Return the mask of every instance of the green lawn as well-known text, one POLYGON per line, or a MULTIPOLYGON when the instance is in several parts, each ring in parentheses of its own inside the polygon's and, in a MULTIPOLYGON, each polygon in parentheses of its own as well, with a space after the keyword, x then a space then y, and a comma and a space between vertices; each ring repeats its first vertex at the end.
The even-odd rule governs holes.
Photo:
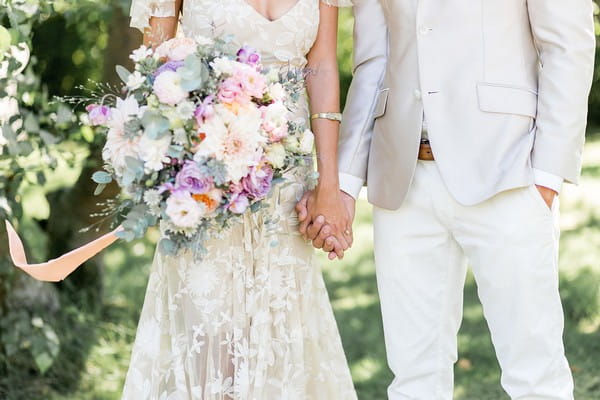
MULTIPOLYGON (((581 187, 565 187, 562 198, 562 237, 561 276, 563 297, 567 316, 566 347, 576 381, 576 396, 577 400, 600 399, 600 325, 598 301, 600 273, 600 138, 591 141, 586 148, 584 174, 581 187)), ((386 398, 386 387, 391 378, 386 362, 373 262, 370 208, 365 200, 360 200, 356 225, 356 245, 347 255, 344 261, 331 263, 322 258, 325 275, 360 400, 377 400, 386 398)), ((89 354, 78 388, 74 393, 52 395, 54 400, 118 399, 126 370, 138 316, 143 300, 147 274, 157 233, 153 232, 147 240, 128 245, 117 245, 104 255, 105 281, 104 306, 100 320, 96 321, 97 339, 89 354)), ((465 291, 465 316, 459 339, 460 359, 456 367, 456 383, 455 398, 463 400, 493 400, 508 399, 499 386, 499 372, 472 277, 469 277, 465 291)))

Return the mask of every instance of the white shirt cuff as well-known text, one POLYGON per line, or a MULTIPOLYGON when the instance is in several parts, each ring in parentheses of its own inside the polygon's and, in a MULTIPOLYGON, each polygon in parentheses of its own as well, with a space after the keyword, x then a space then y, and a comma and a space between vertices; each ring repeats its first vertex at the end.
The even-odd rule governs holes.
POLYGON ((534 179, 535 184, 541 186, 546 187, 560 193, 564 179, 562 177, 534 168, 533 167, 534 179))
POLYGON ((345 192, 351 196, 357 201, 361 189, 364 184, 364 180, 355 176, 348 174, 343 173, 339 173, 339 179, 340 189, 345 192))

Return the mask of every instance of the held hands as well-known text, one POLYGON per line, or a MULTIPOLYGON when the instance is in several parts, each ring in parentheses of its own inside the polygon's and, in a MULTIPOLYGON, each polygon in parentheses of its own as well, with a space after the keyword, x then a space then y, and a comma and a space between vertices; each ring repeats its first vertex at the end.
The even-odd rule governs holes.
POLYGON ((347 194, 337 189, 323 189, 319 187, 313 191, 307 192, 297 204, 296 209, 300 222, 299 230, 306 240, 311 240, 315 248, 322 249, 329 253, 329 259, 337 258, 342 259, 344 255, 344 251, 351 247, 353 242, 352 225, 355 209, 355 200, 347 194))

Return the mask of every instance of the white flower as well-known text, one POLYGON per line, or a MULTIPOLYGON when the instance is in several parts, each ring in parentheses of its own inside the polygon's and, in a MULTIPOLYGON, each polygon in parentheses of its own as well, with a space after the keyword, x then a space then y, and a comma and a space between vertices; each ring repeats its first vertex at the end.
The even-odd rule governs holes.
POLYGON ((232 74, 237 63, 229 59, 225 58, 215 58, 211 64, 211 65, 217 76, 224 74, 230 75, 232 74))
POLYGON ((282 101, 287 97, 287 93, 282 84, 278 82, 269 86, 269 87, 268 91, 272 99, 278 102, 282 101))
POLYGON ((187 143, 188 139, 186 130, 183 128, 175 128, 174 131, 173 138, 173 142, 176 144, 183 145, 187 143))
POLYGON ((204 205, 195 201, 189 192, 181 191, 177 191, 172 193, 170 197, 167 200, 166 214, 174 225, 179 228, 192 228, 198 225, 204 214, 204 205))
POLYGON ((240 109, 236 117, 227 122, 230 116, 226 108, 217 106, 215 110, 215 115, 199 128, 199 131, 205 135, 205 139, 195 148, 195 159, 198 160, 203 157, 214 157, 226 164, 228 173, 228 179, 236 181, 247 175, 251 166, 257 165, 262 153, 262 145, 267 139, 261 134, 260 127, 262 121, 260 110, 253 106, 240 109))
POLYGON ((155 171, 159 171, 163 169, 163 162, 168 162, 169 160, 167 154, 171 141, 171 135, 166 135, 159 139, 150 139, 147 135, 143 135, 139 142, 139 156, 144 162, 144 168, 155 171))
POLYGON ((116 127, 111 127, 108 132, 105 145, 102 152, 103 160, 112 166, 118 176, 121 177, 126 167, 125 157, 130 157, 139 158, 139 138, 130 139, 125 137, 123 133, 123 130, 116 127))
POLYGON ((129 96, 124 100, 120 98, 117 99, 116 107, 112 108, 110 114, 110 118, 108 122, 108 126, 119 130, 123 130, 125 122, 129 119, 130 116, 136 116, 140 115, 141 109, 137 101, 133 96, 129 96))
POLYGON ((299 140, 299 149, 301 153, 307 154, 311 153, 313 151, 314 141, 314 136, 313 132, 308 129, 306 129, 299 140))
POLYGON ((17 70, 13 71, 13 75, 17 75, 21 73, 26 67, 29 62, 30 58, 30 50, 25 42, 22 42, 17 45, 12 45, 10 48, 10 52, 12 56, 17 62, 21 64, 17 70))
POLYGON ((145 204, 149 207, 149 211, 152 215, 156 216, 160 216, 160 203, 162 199, 161 192, 157 189, 150 189, 145 192, 143 197, 145 204))
POLYGON ((171 60, 178 61, 182 61, 187 57, 195 52, 197 48, 195 41, 191 38, 177 38, 171 39, 162 43, 161 45, 157 47, 155 53, 160 57, 167 57, 171 60))
POLYGON ((144 194, 144 201, 148 206, 153 207, 158 206, 161 200, 161 194, 159 190, 157 189, 149 189, 151 190, 147 190, 144 194))
POLYGON ((210 38, 202 35, 196 35, 194 38, 194 39, 199 46, 206 46, 211 45, 214 43, 213 39, 210 38))
POLYGON ((126 84, 126 85, 130 90, 134 90, 139 88, 146 80, 146 77, 142 75, 139 71, 134 71, 136 72, 131 73, 128 78, 126 84))
POLYGON ((151 49, 144 45, 142 45, 137 49, 133 51, 129 58, 135 62, 136 63, 137 63, 148 57, 152 55, 153 51, 151 49))
POLYGON ((300 144, 298 138, 294 135, 291 136, 286 136, 288 137, 284 138, 283 143, 287 151, 294 153, 299 153, 300 151, 300 144))
POLYGON ((181 118, 185 120, 190 119, 192 118, 196 107, 191 101, 183 101, 178 104, 176 108, 177 112, 181 118))
POLYGON ((174 71, 167 70, 161 73, 154 81, 153 90, 160 102, 171 105, 175 105, 182 101, 188 97, 188 92, 181 87, 181 76, 174 71))
POLYGON ((0 98, 0 125, 7 123, 12 116, 19 114, 18 101, 12 97, 7 96, 0 98))
POLYGON ((279 72, 277 69, 273 68, 271 69, 269 69, 266 76, 268 82, 272 82, 274 83, 279 82, 279 72))
MULTIPOLYGON (((3 60, 5 61, 0 62, 0 79, 6 79, 8 76, 8 68, 9 64, 8 60, 3 60)), ((1 53, 0 56, 1 58, 1 53)))
POLYGON ((278 141, 284 138, 288 135, 288 117, 289 111, 285 105, 281 102, 276 102, 263 109, 263 119, 262 126, 269 134, 272 141, 278 141))
POLYGON ((281 143, 275 143, 270 146, 266 153, 266 157, 270 164, 275 168, 281 168, 284 166, 286 154, 286 151, 284 147, 281 143))
POLYGON ((175 129, 183 127, 184 123, 178 112, 176 107, 163 105, 160 108, 162 115, 169 120, 169 124, 171 129, 175 129))

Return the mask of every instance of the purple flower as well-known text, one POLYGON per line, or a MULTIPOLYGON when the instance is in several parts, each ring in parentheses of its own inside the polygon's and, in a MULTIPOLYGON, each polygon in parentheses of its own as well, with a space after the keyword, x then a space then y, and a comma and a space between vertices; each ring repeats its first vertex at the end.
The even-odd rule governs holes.
POLYGON ((252 168, 251 173, 242 179, 241 183, 245 194, 250 198, 259 200, 265 198, 271 189, 273 177, 273 171, 271 167, 265 164, 260 167, 252 168))
POLYGON ((260 56, 254 49, 250 47, 245 45, 237 53, 237 61, 246 64, 250 65, 255 66, 259 64, 261 60, 260 56))
POLYGON ((167 71, 171 71, 175 72, 178 68, 184 65, 184 61, 168 61, 159 67, 154 73, 154 77, 156 77, 162 73, 163 72, 167 71))
POLYGON ((201 125, 206 119, 211 118, 214 114, 214 109, 213 105, 214 101, 214 95, 209 95, 199 104, 194 112, 194 116, 198 124, 201 125))
POLYGON ((95 104, 91 104, 86 107, 86 112, 87 110, 90 120, 90 121, 93 126, 100 125, 104 125, 108 122, 110 115, 110 110, 107 106, 95 104))
POLYGON ((232 212, 238 214, 243 214, 249 206, 249 199, 243 194, 240 193, 235 195, 234 196, 231 200, 228 206, 228 209, 232 212))
POLYGON ((214 184, 212 178, 204 173, 203 172, 196 162, 190 160, 186 160, 182 168, 178 173, 175 179, 175 186, 176 190, 186 190, 193 194, 205 194, 214 188, 214 184))

